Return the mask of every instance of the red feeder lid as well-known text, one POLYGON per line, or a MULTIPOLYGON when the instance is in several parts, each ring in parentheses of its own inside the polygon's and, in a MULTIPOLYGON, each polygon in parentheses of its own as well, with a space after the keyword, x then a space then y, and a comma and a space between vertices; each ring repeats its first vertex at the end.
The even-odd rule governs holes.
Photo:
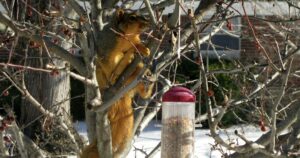
POLYGON ((173 87, 163 95, 163 102, 195 102, 195 96, 193 92, 188 89, 184 87, 173 87))

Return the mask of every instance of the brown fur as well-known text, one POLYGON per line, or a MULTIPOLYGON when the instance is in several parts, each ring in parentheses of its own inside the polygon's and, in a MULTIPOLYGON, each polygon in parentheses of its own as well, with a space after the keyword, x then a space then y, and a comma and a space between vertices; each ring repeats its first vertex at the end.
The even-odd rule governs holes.
MULTIPOLYGON (((116 42, 112 48, 104 58, 100 58, 97 62, 97 71, 96 69, 97 78, 100 90, 105 93, 105 89, 106 89, 115 83, 122 73, 131 62, 134 58, 134 53, 140 52, 142 56, 148 56, 150 53, 149 49, 141 43, 139 35, 144 28, 146 27, 147 23, 144 18, 137 15, 133 13, 125 13, 122 11, 117 11, 117 22, 115 27, 116 31, 122 31, 123 35, 116 35, 116 42)), ((112 143, 113 153, 115 158, 125 150, 126 144, 130 142, 133 132, 134 119, 132 105, 132 100, 135 94, 139 94, 142 98, 146 98, 150 97, 152 90, 153 85, 146 86, 141 81, 137 86, 129 91, 119 100, 111 107, 108 113, 108 119, 110 120, 111 128, 112 143)), ((85 148, 82 153, 80 158, 100 158, 97 150, 97 142, 95 141, 85 148)), ((124 85, 128 84, 134 80, 140 72, 143 67, 143 63, 139 63, 134 71, 125 82, 124 85)))

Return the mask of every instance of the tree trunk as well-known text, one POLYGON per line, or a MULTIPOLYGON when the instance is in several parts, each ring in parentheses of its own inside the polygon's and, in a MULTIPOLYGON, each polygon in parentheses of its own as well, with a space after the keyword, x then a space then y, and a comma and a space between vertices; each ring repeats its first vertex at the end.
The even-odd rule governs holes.
MULTIPOLYGON (((65 142, 71 143, 66 134, 60 127, 60 119, 69 126, 71 122, 70 117, 70 78, 67 72, 69 69, 68 63, 52 55, 54 54, 47 51, 44 47, 32 48, 32 43, 28 45, 28 39, 21 39, 19 49, 23 50, 29 45, 28 50, 25 50, 25 55, 27 52, 27 58, 25 58, 25 65, 38 68, 46 68, 46 65, 53 65, 54 70, 50 73, 35 71, 25 70, 24 75, 24 80, 26 87, 33 97, 42 104, 44 108, 54 113, 58 116, 58 119, 52 120, 46 116, 43 116, 31 103, 26 100, 22 100, 21 115, 21 124, 24 128, 24 132, 28 137, 39 140, 45 137, 51 139, 44 142, 44 145, 51 145, 45 148, 52 150, 52 143, 59 143, 63 147, 65 142), (55 140, 50 138, 57 135, 56 139, 64 139, 62 140, 55 140), (46 132, 46 134, 41 134, 42 132, 46 132), (64 69, 61 71, 56 69, 64 69)), ((27 4, 39 9, 40 13, 44 13, 45 9, 49 10, 54 3, 58 3, 60 2, 46 1, 41 2, 37 0, 27 4)), ((52 31, 59 29, 57 27, 53 27, 53 25, 42 19, 37 15, 31 15, 29 18, 32 24, 33 23, 39 26, 42 20, 45 25, 45 30, 52 31)), ((60 44, 66 49, 70 49, 70 45, 65 42, 60 44)), ((62 147, 60 151, 65 151, 62 147)))
MULTIPOLYGON (((25 84, 27 88, 32 95, 34 97, 48 110, 52 111, 60 116, 68 117, 70 110, 70 105, 69 101, 70 95, 70 81, 69 76, 65 72, 61 72, 57 75, 53 74, 48 74, 41 72, 37 72, 29 71, 25 73, 25 84)), ((32 138, 35 134, 34 130, 38 129, 37 126, 42 126, 38 120, 43 117, 40 112, 31 105, 31 103, 26 100, 23 100, 21 110, 21 122, 23 126, 27 126, 25 129, 25 134, 32 138)), ((34 67, 38 67, 42 66, 44 67, 47 61, 41 64, 39 59, 28 60, 28 65, 34 67)), ((61 65, 65 63, 63 61, 56 60, 57 65, 61 65)))

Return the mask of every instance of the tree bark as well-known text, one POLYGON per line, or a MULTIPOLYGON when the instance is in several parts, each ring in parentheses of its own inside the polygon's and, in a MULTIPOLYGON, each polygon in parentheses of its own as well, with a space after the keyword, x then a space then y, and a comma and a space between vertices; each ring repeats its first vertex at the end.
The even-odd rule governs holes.
MULTIPOLYGON (((20 118, 21 127, 24 127, 24 134, 33 139, 34 140, 43 137, 40 132, 46 132, 50 135, 54 133, 53 131, 61 133, 66 132, 57 127, 59 126, 61 120, 69 126, 71 122, 70 117, 70 78, 68 73, 69 69, 68 63, 48 52, 47 48, 40 45, 40 47, 34 47, 29 43, 27 38, 21 38, 17 49, 25 54, 24 65, 36 68, 41 68, 45 69, 48 65, 53 65, 53 71, 50 73, 26 70, 24 72, 24 84, 26 88, 34 98, 43 105, 44 108, 56 114, 58 119, 56 120, 51 119, 38 111, 30 102, 25 99, 22 100, 21 113, 21 120, 20 118), (62 69, 63 71, 57 70, 62 69)), ((42 20, 45 26, 44 30, 48 29, 52 31, 59 29, 58 27, 54 27, 45 20, 38 15, 33 15, 27 18, 28 14, 24 15, 28 21, 35 25, 39 26, 42 20)), ((50 6, 56 2, 46 1, 41 2, 37 0, 35 1, 29 1, 27 5, 34 6, 40 13, 44 13, 46 9, 50 10, 50 6)), ((64 41, 61 46, 68 50, 71 45, 64 41)), ((68 137, 63 135, 59 136, 69 142, 68 137)), ((29 9, 23 7, 19 3, 21 9, 29 9)), ((23 10, 22 14, 26 14, 23 10)))

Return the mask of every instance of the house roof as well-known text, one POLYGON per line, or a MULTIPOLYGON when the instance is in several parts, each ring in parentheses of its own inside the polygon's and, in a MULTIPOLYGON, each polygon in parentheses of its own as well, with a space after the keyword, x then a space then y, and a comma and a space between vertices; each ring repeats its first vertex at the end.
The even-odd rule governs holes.
MULTIPOLYGON (((252 15, 250 16, 257 15, 265 16, 270 15, 274 15, 278 14, 279 15, 290 15, 288 14, 294 15, 299 14, 299 10, 292 7, 289 7, 288 3, 287 3, 283 1, 263 2, 259 2, 247 1, 249 2, 244 2, 244 4, 247 15, 252 15)), ((243 6, 242 8, 242 3, 239 2, 232 5, 233 6, 229 9, 233 11, 237 14, 242 13, 240 14, 244 15, 243 6)), ((183 6, 187 9, 194 9, 194 11, 199 4, 199 1, 186 1, 183 6)), ((131 7, 135 10, 137 10, 144 7, 143 1, 136 1, 133 7, 131 7)), ((173 12, 175 4, 170 6, 166 7, 163 13, 164 14, 174 13, 173 12)), ((212 8, 207 14, 207 15, 211 15, 214 13, 215 9, 216 8, 212 8)), ((155 1, 151 1, 153 5, 160 3, 156 1, 155 1)))
MULTIPOLYGON (((256 15, 260 15, 264 16, 271 15, 277 15, 275 14, 282 15, 299 15, 300 13, 298 9, 291 7, 289 7, 288 3, 283 1, 262 2, 246 1, 248 2, 244 2, 244 4, 247 15, 252 15, 250 16, 256 15)), ((200 1, 198 0, 193 0, 191 1, 189 0, 185 2, 183 6, 187 9, 189 8, 195 10, 197 6, 198 6, 200 1)), ((243 6, 242 8, 242 3, 239 2, 232 5, 233 6, 229 9, 231 10, 238 14, 237 11, 244 15, 243 6)), ((134 2, 132 9, 134 10, 138 10, 140 8, 144 8, 145 6, 143 2, 144 1, 139 0, 134 2)), ((166 14, 173 13, 174 8, 175 4, 170 6, 166 7, 163 13, 166 14)), ((159 3, 162 1, 155 0, 151 0, 152 5, 154 5, 159 3)), ((214 12, 215 7, 209 11, 207 15, 212 15, 214 12)), ((3 6, 0 3, 0 11, 2 12, 6 12, 3 6)), ((84 2, 78 2, 83 6, 84 2)), ((86 4, 87 8, 90 8, 88 3, 86 4)))

